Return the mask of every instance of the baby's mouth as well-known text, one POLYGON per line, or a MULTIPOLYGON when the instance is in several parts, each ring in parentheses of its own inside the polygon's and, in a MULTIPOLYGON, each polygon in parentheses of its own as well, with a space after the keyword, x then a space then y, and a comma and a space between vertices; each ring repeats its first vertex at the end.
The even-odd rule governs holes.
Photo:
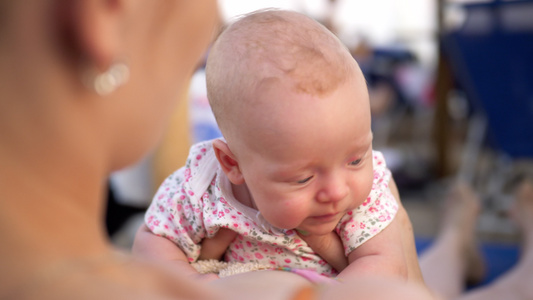
POLYGON ((338 213, 333 213, 329 214, 326 214, 317 216, 313 216, 312 219, 322 222, 326 222, 333 221, 338 215, 338 213))

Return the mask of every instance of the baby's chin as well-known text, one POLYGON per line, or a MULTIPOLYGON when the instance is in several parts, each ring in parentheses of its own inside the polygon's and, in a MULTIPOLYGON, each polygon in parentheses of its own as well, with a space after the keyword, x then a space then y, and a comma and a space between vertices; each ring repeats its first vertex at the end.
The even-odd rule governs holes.
POLYGON ((324 225, 320 226, 307 226, 297 227, 295 230, 299 233, 305 235, 313 235, 318 236, 330 234, 330 233, 335 231, 336 226, 336 222, 335 224, 328 226, 324 225))
POLYGON ((326 235, 331 233, 335 231, 335 226, 332 226, 334 227, 318 230, 314 230, 310 231, 310 234, 321 236, 319 235, 326 235))
POLYGON ((298 224, 293 224, 286 223, 288 222, 275 224, 277 222, 271 222, 267 220, 271 225, 277 228, 281 229, 285 231, 293 230, 300 235, 324 235, 329 234, 335 230, 342 216, 332 220, 329 222, 321 224, 306 224, 306 221, 304 220, 298 224))

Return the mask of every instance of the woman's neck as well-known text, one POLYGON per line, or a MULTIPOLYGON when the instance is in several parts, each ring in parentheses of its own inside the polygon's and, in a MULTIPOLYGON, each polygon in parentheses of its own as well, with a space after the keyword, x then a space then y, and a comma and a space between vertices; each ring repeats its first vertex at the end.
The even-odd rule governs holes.
POLYGON ((8 155, 0 148, 0 215, 0 235, 4 246, 0 247, 0 263, 4 270, 9 270, 10 278, 1 279, 0 289, 24 280, 31 273, 65 260, 102 255, 109 250, 103 228, 103 191, 106 184, 100 180, 99 170, 93 166, 75 170, 76 166, 68 158, 54 157, 41 157, 41 163, 30 158, 22 159, 24 155, 8 155))
MULTIPOLYGON (((109 250, 103 224, 105 178, 107 158, 101 132, 94 128, 96 122, 91 105, 77 89, 63 89, 74 77, 47 52, 58 49, 36 48, 21 43, 13 45, 19 47, 2 47, 0 57, 0 89, 2 96, 0 100, 0 235, 2 242, 0 249, 0 291, 9 286, 27 280, 28 275, 63 261, 101 255, 109 250), (27 56, 25 50, 39 55, 27 56), (14 74, 9 74, 9 70, 14 70, 14 74)), ((21 32, 20 38, 29 43, 35 41, 21 32)))

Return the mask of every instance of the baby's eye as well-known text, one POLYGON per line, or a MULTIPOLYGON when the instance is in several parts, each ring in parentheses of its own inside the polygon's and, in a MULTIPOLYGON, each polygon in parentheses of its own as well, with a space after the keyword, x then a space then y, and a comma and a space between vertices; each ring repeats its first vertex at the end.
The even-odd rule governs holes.
POLYGON ((310 176, 302 180, 297 181, 298 184, 303 184, 307 182, 313 178, 313 176, 310 176))
POLYGON ((349 163, 349 165, 354 166, 355 166, 359 165, 362 159, 359 159, 355 160, 349 163))

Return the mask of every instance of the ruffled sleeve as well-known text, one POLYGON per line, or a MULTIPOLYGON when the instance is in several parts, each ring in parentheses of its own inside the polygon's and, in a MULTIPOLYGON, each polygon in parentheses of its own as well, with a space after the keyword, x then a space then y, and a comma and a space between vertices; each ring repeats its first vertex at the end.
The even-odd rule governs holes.
POLYGON ((205 197, 209 197, 207 188, 212 180, 215 173, 211 171, 213 165, 211 156, 206 156, 211 147, 211 142, 205 142, 194 145, 191 149, 186 165, 169 176, 158 189, 145 215, 145 222, 147 226, 154 234, 164 237, 178 245, 191 262, 196 261, 200 254, 202 239, 206 237, 206 231, 203 220, 203 209, 205 197))
POLYGON ((373 151, 373 172, 374 176, 372 188, 368 197, 360 206, 348 213, 342 218, 337 227, 337 231, 343 243, 346 255, 379 233, 391 223, 398 210, 398 205, 396 200, 390 191, 389 187, 389 183, 391 179, 391 173, 386 164, 383 155, 377 151, 373 151))

